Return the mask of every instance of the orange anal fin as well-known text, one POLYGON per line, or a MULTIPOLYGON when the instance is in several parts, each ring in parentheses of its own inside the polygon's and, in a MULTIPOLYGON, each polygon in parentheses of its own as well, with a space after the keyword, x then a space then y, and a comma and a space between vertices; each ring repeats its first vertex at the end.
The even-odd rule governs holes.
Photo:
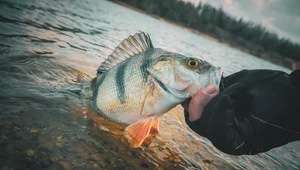
POLYGON ((149 134, 153 124, 155 121, 156 120, 152 117, 150 117, 144 120, 133 124, 129 126, 125 129, 125 131, 124 135, 127 139, 132 147, 136 148, 140 146, 144 141, 149 134))
POLYGON ((149 134, 146 138, 143 143, 143 145, 148 146, 150 145, 155 137, 156 136, 159 134, 159 121, 158 119, 154 119, 154 121, 151 129, 149 134))
POLYGON ((157 136, 159 133, 159 120, 158 119, 154 119, 154 121, 152 127, 150 131, 150 135, 155 136, 157 136))
POLYGON ((76 78, 77 78, 77 82, 81 83, 88 82, 92 80, 92 77, 87 74, 82 72, 78 72, 76 78))

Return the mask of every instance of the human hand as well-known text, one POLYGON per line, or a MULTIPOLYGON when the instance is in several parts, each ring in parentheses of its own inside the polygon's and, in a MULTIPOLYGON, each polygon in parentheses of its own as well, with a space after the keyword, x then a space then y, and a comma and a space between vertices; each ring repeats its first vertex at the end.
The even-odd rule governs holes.
POLYGON ((195 121, 201 118, 202 114, 203 111, 205 107, 212 98, 219 94, 219 89, 216 85, 212 84, 211 84, 206 87, 201 89, 191 98, 182 103, 182 105, 187 112, 188 110, 189 116, 189 121, 195 121))

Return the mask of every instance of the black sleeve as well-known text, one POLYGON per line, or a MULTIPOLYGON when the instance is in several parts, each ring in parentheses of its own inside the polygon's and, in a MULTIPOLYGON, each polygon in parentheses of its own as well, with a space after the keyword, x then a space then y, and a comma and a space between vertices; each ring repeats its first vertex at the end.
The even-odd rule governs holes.
POLYGON ((188 113, 185 111, 186 120, 187 124, 197 133, 209 139, 216 148, 226 153, 235 155, 248 154, 255 154, 260 153, 296 140, 300 140, 300 75, 300 70, 295 71, 289 75, 283 72, 270 70, 244 70, 224 78, 220 85, 221 93, 211 100, 205 108, 203 113, 201 119, 193 122, 188 122, 188 113))

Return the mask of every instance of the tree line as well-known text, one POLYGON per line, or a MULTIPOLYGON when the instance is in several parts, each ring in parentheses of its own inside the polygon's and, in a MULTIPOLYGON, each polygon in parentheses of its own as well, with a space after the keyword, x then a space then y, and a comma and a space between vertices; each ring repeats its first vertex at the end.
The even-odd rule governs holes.
POLYGON ((184 2, 179 0, 119 0, 125 3, 131 5, 151 14, 157 15, 163 18, 174 22, 186 27, 194 29, 214 37, 221 41, 225 41, 234 46, 240 47, 257 56, 265 57, 266 56, 272 58, 283 59, 284 56, 300 62, 300 45, 292 42, 288 39, 284 38, 279 38, 276 34, 257 24, 232 17, 225 13, 221 8, 217 9, 207 4, 199 3, 198 7, 188 2, 184 2))

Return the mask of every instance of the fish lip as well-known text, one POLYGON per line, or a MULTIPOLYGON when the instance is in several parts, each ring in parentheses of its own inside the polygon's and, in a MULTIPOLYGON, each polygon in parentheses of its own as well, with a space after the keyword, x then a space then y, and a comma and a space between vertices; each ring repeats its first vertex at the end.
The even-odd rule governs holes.
POLYGON ((224 80, 225 78, 223 74, 225 73, 223 72, 222 72, 219 85, 220 91, 224 90, 225 89, 224 80))
POLYGON ((208 81, 210 84, 214 84, 219 87, 221 83, 223 77, 223 73, 224 73, 222 69, 220 67, 216 67, 213 69, 219 69, 215 72, 214 70, 212 73, 210 73, 208 77, 208 81))
POLYGON ((224 73, 222 69, 219 69, 218 73, 217 77, 218 76, 219 81, 217 85, 218 86, 220 87, 220 85, 223 85, 223 81, 224 77, 223 75, 224 73))

